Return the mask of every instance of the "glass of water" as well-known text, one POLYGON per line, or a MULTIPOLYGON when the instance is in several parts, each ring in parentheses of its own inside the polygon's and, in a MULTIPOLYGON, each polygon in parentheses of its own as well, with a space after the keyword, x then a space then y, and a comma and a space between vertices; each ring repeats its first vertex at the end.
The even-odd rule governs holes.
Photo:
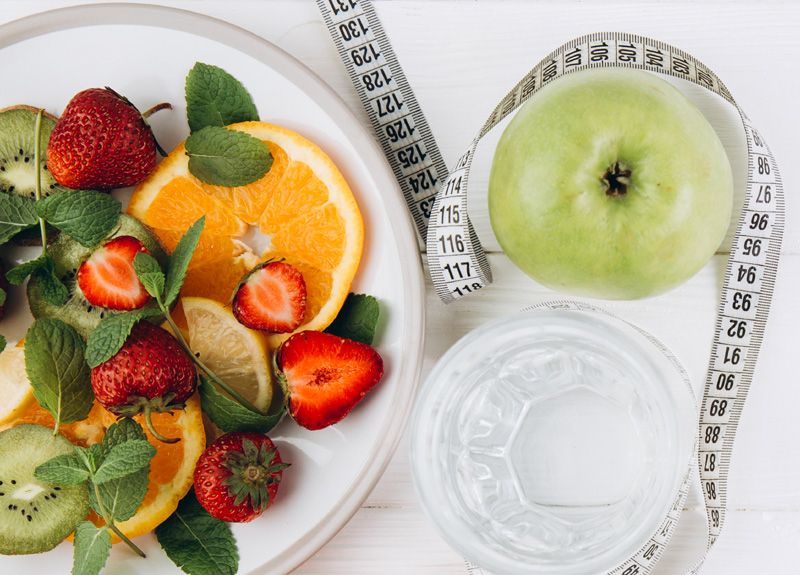
POLYGON ((412 425, 411 455, 415 484, 425 510, 449 544, 469 560, 498 575, 542 574, 575 575, 602 573, 633 554, 650 537, 669 510, 690 464, 696 435, 696 407, 686 374, 664 347, 628 323, 596 310, 542 309, 491 322, 465 336, 444 355, 429 376, 419 396, 412 425))

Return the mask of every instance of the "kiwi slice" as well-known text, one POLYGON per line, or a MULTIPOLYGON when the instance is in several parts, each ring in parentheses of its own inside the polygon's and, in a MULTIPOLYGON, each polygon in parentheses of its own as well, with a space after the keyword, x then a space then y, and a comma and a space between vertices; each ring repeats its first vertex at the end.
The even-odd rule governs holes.
MULTIPOLYGON (((40 284, 34 277, 28 283, 27 292, 30 309, 35 318, 55 318, 70 324, 86 339, 103 318, 119 312, 105 308, 94 306, 88 302, 77 284, 76 275, 80 266, 93 252, 95 248, 86 248, 70 238, 65 234, 61 234, 48 248, 48 253, 54 261, 56 274, 66 285, 70 293, 67 303, 62 306, 54 306, 43 299, 40 284)), ((122 215, 117 229, 108 239, 121 236, 133 236, 140 240, 153 256, 164 266, 167 260, 166 254, 156 238, 147 227, 131 216, 122 215)), ((149 306, 156 306, 155 302, 150 302, 149 306)))
MULTIPOLYGON (((35 198, 35 177, 36 169, 34 162, 35 121, 38 110, 32 107, 20 105, 0 110, 0 192, 14 194, 31 198, 35 198)), ((40 166, 42 195, 46 196, 58 190, 58 185, 46 165, 46 148, 57 119, 51 114, 43 114, 40 136, 40 166)))
POLYGON ((0 553, 8 555, 40 553, 50 550, 64 540, 87 515, 89 508, 89 499, 86 485, 51 485, 35 478, 34 471, 40 465, 56 456, 72 453, 75 448, 64 436, 53 434, 53 430, 39 425, 22 424, 0 433, 0 553))

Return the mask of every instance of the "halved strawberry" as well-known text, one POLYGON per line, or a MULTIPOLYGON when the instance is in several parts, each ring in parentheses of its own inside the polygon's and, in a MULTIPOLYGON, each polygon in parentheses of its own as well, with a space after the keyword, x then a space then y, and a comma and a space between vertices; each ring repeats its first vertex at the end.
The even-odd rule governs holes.
POLYGON ((381 356, 369 345, 321 332, 303 331, 292 336, 283 343, 277 354, 277 365, 281 373, 279 376, 287 394, 290 414, 300 426, 313 430, 320 429, 338 422, 347 415, 383 377, 383 362, 381 356))
POLYGON ((145 246, 133 236, 121 236, 113 239, 99 248, 80 266, 77 276, 78 285, 89 303, 96 306, 118 310, 132 310, 143 306, 149 300, 149 295, 139 280, 133 267, 133 261, 138 253, 149 253, 145 246))
POLYGON ((260 265, 246 275, 240 283, 232 303, 232 311, 237 320, 248 328, 276 333, 285 333, 292 332, 300 326, 304 318, 307 298, 306 285, 302 275, 295 267, 281 261, 269 261, 260 265))

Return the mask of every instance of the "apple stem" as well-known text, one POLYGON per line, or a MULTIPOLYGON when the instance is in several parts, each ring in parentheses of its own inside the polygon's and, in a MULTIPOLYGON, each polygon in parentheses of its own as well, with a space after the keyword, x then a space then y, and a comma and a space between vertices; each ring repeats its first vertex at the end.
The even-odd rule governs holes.
POLYGON ((619 197, 624 196, 627 192, 628 185, 630 184, 630 178, 632 173, 630 169, 616 161, 612 166, 609 166, 601 179, 605 182, 607 195, 613 197, 619 197))

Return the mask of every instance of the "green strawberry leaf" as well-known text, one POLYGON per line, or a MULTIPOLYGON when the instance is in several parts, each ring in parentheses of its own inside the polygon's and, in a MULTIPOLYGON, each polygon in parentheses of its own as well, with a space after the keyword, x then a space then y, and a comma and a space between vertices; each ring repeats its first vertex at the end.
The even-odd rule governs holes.
POLYGON ((96 367, 113 357, 123 346, 135 324, 142 320, 162 315, 160 311, 154 308, 144 308, 129 312, 110 315, 101 320, 97 327, 90 334, 87 340, 86 351, 86 360, 90 368, 96 367))
POLYGON ((340 337, 353 340, 370 345, 373 343, 380 314, 380 307, 377 299, 370 295, 350 293, 336 318, 325 331, 340 337))
POLYGON ((262 141, 246 133, 215 126, 207 126, 189 136, 185 144, 186 153, 189 157, 188 170, 196 177, 205 183, 230 187, 243 186, 258 180, 264 176, 271 168, 273 159, 268 146, 262 141))
POLYGON ((220 429, 226 432, 241 431, 251 431, 265 433, 269 431, 279 423, 285 414, 284 402, 280 402, 279 411, 265 416, 252 411, 221 393, 201 373, 200 378, 200 384, 198 388, 203 411, 220 429))
POLYGON ((100 485, 116 479, 120 479, 140 470, 148 468, 151 460, 156 454, 155 448, 145 439, 127 440, 113 447, 106 455, 104 460, 93 476, 94 483, 100 485))
POLYGON ((241 82, 219 67, 197 62, 186 76, 185 88, 188 122, 191 132, 196 132, 207 126, 224 126, 238 122, 259 120, 259 116, 252 98, 241 82))
POLYGON ((90 370, 84 358, 85 344, 74 328, 58 320, 52 319, 40 319, 33 322, 26 335, 25 354, 26 371, 36 399, 41 406, 52 414, 56 422, 56 429, 59 424, 83 420, 87 417, 94 400, 90 377, 90 370))
POLYGON ((106 563, 111 551, 111 537, 106 527, 96 527, 91 521, 84 521, 78 525, 75 531, 72 575, 99 575, 106 563))
POLYGON ((36 206, 36 210, 39 216, 51 225, 65 233, 82 245, 89 248, 96 246, 110 234, 118 224, 121 212, 121 203, 106 193, 81 190, 66 190, 39 201, 36 206))
POLYGON ((238 572, 239 553, 229 524, 213 517, 200 505, 192 491, 180 503, 176 511, 165 521, 155 529, 156 537, 169 558, 188 575, 234 575, 238 572))
POLYGON ((38 223, 38 218, 36 212, 36 206, 34 201, 30 199, 12 194, 0 193, 0 244, 4 244, 18 233, 34 226, 38 223))
POLYGON ((57 456, 40 465, 35 469, 34 474, 36 478, 47 483, 61 485, 71 485, 83 483, 88 480, 90 473, 81 457, 74 453, 57 456))
POLYGON ((187 231, 182 237, 177 245, 170 258, 167 274, 165 292, 163 303, 168 308, 172 305, 177 298, 184 283, 188 267, 197 246, 205 225, 205 216, 201 216, 187 231))
POLYGON ((157 260, 152 256, 146 253, 139 253, 134 257, 133 266, 138 277, 148 294, 160 302, 163 300, 165 284, 165 276, 157 260))

